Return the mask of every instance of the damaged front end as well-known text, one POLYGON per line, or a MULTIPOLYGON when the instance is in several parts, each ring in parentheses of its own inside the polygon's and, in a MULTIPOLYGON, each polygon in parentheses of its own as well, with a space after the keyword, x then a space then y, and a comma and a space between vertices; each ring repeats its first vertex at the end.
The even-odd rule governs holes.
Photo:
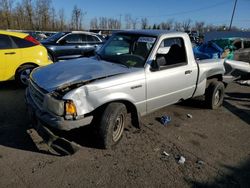
POLYGON ((77 109, 75 103, 71 100, 63 98, 63 90, 52 92, 48 92, 37 86, 31 79, 29 86, 26 90, 26 94, 25 96, 28 109, 28 112, 31 122, 32 129, 28 130, 28 132, 32 139, 39 149, 40 148, 39 144, 43 144, 46 143, 51 153, 56 153, 61 155, 65 155, 72 154, 78 150, 80 146, 79 145, 64 138, 60 137, 54 133, 62 131, 67 131, 90 124, 92 122, 93 116, 87 116, 81 115, 80 117, 77 113, 77 109), (38 142, 36 141, 38 137, 42 138, 43 142, 38 142))

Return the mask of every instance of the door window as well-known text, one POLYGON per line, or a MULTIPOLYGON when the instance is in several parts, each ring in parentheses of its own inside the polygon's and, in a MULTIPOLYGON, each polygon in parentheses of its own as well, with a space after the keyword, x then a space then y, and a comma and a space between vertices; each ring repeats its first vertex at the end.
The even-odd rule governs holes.
POLYGON ((91 43, 95 42, 99 42, 99 41, 96 37, 91 35, 87 35, 87 41, 89 42, 93 42, 91 43))
POLYGON ((82 41, 81 35, 77 34, 69 34, 71 35, 67 35, 64 39, 66 42, 67 43, 81 43, 82 41))
POLYGON ((161 42, 160 47, 161 48, 170 49, 164 54, 157 54, 157 58, 155 59, 160 59, 161 63, 160 64, 161 66, 165 66, 166 68, 184 65, 188 64, 187 63, 187 59, 185 47, 183 38, 167 38, 169 39, 165 39, 161 42))
POLYGON ((0 35, 0 49, 12 49, 13 47, 12 41, 11 40, 9 36, 5 35, 0 35))

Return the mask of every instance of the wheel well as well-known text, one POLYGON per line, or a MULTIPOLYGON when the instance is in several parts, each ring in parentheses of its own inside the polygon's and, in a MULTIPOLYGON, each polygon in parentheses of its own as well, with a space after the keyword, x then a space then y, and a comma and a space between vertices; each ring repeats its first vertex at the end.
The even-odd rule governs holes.
POLYGON ((47 49, 47 53, 51 55, 49 56, 52 56, 52 59, 51 59, 54 63, 56 60, 56 59, 52 50, 47 49))
POLYGON ((15 76, 17 72, 22 66, 27 65, 31 65, 37 67, 38 67, 38 65, 34 63, 30 62, 26 63, 24 63, 17 68, 15 72, 15 76))
POLYGON ((224 83, 223 80, 223 76, 220 74, 216 75, 214 75, 210 77, 207 78, 206 89, 210 84, 211 82, 215 81, 219 81, 223 82, 224 86, 226 87, 226 83, 224 83))
MULTIPOLYGON (((131 122, 134 127, 139 128, 140 128, 140 115, 139 115, 136 107, 132 102, 124 100, 116 100, 118 101, 114 101, 106 103, 102 105, 95 110, 94 114, 97 114, 103 113, 103 111, 106 107, 108 104, 113 103, 121 103, 125 105, 128 113, 131 114, 131 122)), ((96 117, 97 119, 101 117, 98 115, 96 117)))

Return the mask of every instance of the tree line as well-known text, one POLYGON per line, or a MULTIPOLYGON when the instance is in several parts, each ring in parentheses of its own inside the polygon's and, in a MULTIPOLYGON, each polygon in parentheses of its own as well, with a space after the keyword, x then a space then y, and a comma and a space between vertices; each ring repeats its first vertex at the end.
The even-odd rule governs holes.
POLYGON ((64 8, 57 11, 55 9, 52 5, 52 0, 22 0, 18 1, 12 0, 0 0, 0 29, 8 29, 31 30, 49 30, 53 31, 64 30, 80 30, 84 29, 83 26, 83 18, 85 14, 82 9, 81 9, 76 6, 72 9, 71 19, 69 22, 66 18, 64 8))
MULTIPOLYGON (((119 18, 109 18, 104 16, 100 17, 92 18, 87 24, 86 18, 86 12, 80 8, 75 5, 72 10, 70 18, 66 18, 65 12, 64 8, 56 11, 52 4, 52 0, 22 0, 18 1, 14 0, 0 0, 0 29, 34 30, 59 31, 69 30, 106 29, 159 29, 168 30, 187 31, 194 30, 203 33, 209 31, 215 31, 228 30, 228 27, 225 25, 221 25, 217 26, 200 21, 193 22, 191 19, 187 19, 181 22, 176 21, 173 19, 166 19, 166 21, 160 23, 150 24, 148 18, 134 18, 129 14, 123 16, 123 19, 119 18)), ((241 30, 238 28, 233 26, 232 30, 241 30)))

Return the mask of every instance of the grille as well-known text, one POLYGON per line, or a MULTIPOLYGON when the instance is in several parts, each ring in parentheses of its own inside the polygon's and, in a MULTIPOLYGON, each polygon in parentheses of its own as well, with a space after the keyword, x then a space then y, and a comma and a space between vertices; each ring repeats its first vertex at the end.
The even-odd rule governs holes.
POLYGON ((46 92, 45 92, 41 89, 33 82, 30 79, 29 89, 30 95, 35 104, 41 109, 42 109, 43 105, 43 103, 46 92))

